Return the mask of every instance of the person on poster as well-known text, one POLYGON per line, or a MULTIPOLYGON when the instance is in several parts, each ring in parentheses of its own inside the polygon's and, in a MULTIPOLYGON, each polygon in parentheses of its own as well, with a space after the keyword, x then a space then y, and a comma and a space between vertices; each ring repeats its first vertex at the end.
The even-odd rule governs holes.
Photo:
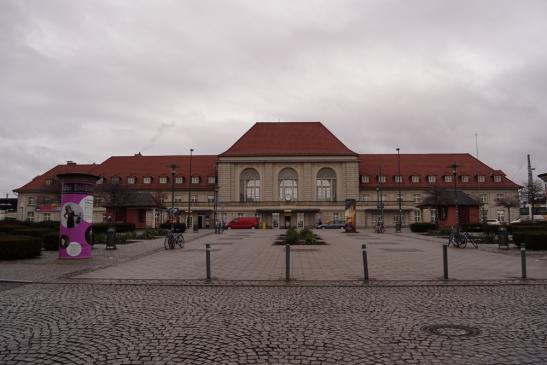
POLYGON ((80 216, 76 214, 70 205, 66 205, 65 208, 64 218, 66 219, 67 223, 67 228, 74 228, 76 224, 77 222, 78 224, 80 220, 80 216))

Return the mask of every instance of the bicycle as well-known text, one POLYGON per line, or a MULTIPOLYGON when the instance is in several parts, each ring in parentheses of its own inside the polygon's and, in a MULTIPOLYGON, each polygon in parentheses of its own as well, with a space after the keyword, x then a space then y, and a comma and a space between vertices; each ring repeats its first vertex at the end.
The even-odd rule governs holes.
POLYGON ((171 231, 173 230, 169 231, 164 240, 164 249, 174 249, 176 245, 180 247, 181 248, 183 248, 185 244, 185 240, 183 235, 181 232, 171 231))
POLYGON ((375 226, 375 233, 384 233, 385 230, 383 222, 378 222, 375 226))
POLYGON ((449 248, 451 244, 455 247, 462 248, 466 248, 468 241, 474 248, 478 248, 478 242, 467 232, 463 232, 463 233, 458 230, 453 228, 449 236, 448 246, 449 248))

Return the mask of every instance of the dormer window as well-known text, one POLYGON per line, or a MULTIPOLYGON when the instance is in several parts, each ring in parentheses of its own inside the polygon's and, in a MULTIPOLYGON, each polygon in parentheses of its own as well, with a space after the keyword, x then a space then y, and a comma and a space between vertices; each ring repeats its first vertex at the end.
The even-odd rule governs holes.
POLYGON ((361 176, 361 182, 364 183, 369 183, 370 181, 370 177, 368 175, 365 175, 361 176))
POLYGON ((105 178, 101 177, 97 180, 96 184, 102 184, 104 183, 104 179, 105 178))
POLYGON ((120 177, 116 176, 113 176, 111 179, 111 183, 114 184, 119 184, 120 182, 120 177))
POLYGON ((46 179, 45 181, 45 185, 49 186, 52 185, 52 179, 46 179))
POLYGON ((168 180, 169 179, 165 176, 161 176, 159 179, 159 183, 162 184, 167 184, 168 180))
POLYGON ((428 178, 428 182, 431 183, 435 183, 436 181, 436 176, 432 175, 429 175, 428 178))
POLYGON ((448 175, 444 176, 444 181, 447 183, 449 183, 453 181, 453 179, 452 175, 448 175))
POLYGON ((395 182, 397 183, 401 183, 403 179, 402 180, 402 176, 398 176, 400 175, 396 176, 395 177, 395 182))
POLYGON ((502 177, 499 175, 495 175, 494 178, 494 182, 498 183, 502 181, 502 177))
POLYGON ((215 184, 216 180, 215 176, 209 176, 208 179, 208 184, 215 184))
POLYGON ((378 182, 381 183, 385 183, 386 181, 386 176, 385 176, 381 175, 383 176, 378 176, 378 182))
POLYGON ((412 175, 414 176, 411 176, 411 179, 412 183, 419 183, 420 179, 420 177, 416 175, 412 175))
POLYGON ((192 176, 191 181, 192 184, 198 184, 200 181, 200 177, 198 176, 192 176))
POLYGON ((465 183, 469 182, 469 176, 465 175, 462 175, 461 177, 461 181, 465 183))
POLYGON ((135 177, 128 177, 127 182, 129 184, 135 184, 135 177))
POLYGON ((481 175, 479 175, 478 174, 477 179, 479 183, 484 183, 485 181, 485 176, 481 175))
POLYGON ((175 183, 178 184, 182 184, 184 182, 184 178, 181 176, 179 176, 175 178, 175 183))
POLYGON ((143 178, 143 183, 146 184, 151 184, 152 178, 148 176, 143 178))

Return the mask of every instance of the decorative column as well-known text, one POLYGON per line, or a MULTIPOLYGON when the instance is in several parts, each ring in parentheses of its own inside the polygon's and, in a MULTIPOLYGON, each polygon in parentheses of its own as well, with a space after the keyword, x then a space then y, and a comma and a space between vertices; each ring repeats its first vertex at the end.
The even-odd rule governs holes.
POLYGON ((93 198, 93 193, 96 182, 100 177, 81 173, 69 173, 57 175, 62 185, 61 201, 60 224, 59 258, 64 259, 83 259, 91 257, 92 248, 91 244, 92 238, 93 198))

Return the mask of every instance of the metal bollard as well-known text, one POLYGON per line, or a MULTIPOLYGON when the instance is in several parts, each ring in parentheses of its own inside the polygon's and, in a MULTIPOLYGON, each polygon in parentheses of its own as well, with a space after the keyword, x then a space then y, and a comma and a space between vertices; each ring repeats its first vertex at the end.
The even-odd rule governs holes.
POLYGON ((522 278, 525 279, 527 278, 526 267, 526 252, 525 243, 522 243, 521 246, 521 264, 522 278))
POLYGON ((363 260, 364 276, 364 280, 369 280, 368 264, 368 260, 366 248, 366 244, 362 244, 362 252, 363 260))
POLYGON ((286 260, 286 281, 290 281, 290 244, 286 244, 285 246, 286 260))
POLYGON ((211 266, 210 257, 211 249, 210 244, 206 244, 206 272, 207 280, 210 281, 211 279, 211 266))
POLYGON ((443 266, 444 280, 447 280, 448 278, 448 266, 447 249, 448 247, 446 243, 444 243, 443 246, 443 266))

